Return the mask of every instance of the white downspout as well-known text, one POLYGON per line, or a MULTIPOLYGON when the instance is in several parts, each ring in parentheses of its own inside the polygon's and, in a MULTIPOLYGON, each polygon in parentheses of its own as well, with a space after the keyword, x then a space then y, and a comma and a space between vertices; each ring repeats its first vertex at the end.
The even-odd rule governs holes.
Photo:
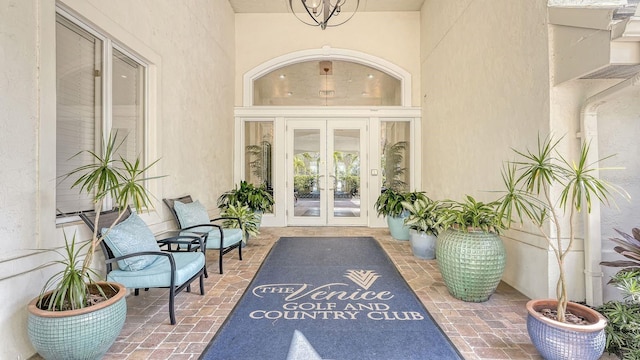
MULTIPOLYGON (((602 252, 600 203, 596 201, 592 203, 591 212, 585 215, 584 253, 585 259, 585 288, 587 305, 598 306, 603 303, 603 288, 602 279, 603 275, 600 266, 602 252)), ((586 163, 595 163, 599 159, 598 142, 598 108, 622 90, 638 85, 640 81, 640 72, 632 77, 588 98, 583 105, 581 111, 580 131, 577 135, 583 143, 590 143, 589 157, 586 163)), ((597 170, 592 173, 594 177, 599 178, 599 174, 597 170)))

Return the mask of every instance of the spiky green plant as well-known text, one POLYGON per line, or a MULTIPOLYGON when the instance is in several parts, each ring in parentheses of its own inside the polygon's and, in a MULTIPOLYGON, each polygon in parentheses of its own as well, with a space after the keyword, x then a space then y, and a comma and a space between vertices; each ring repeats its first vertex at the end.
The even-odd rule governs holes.
POLYGON ((577 215, 584 209, 590 213, 593 202, 597 201, 608 204, 614 192, 628 198, 628 194, 621 189, 596 176, 599 163, 609 157, 598 160, 593 163, 588 163, 590 146, 587 142, 582 145, 578 159, 574 161, 567 160, 556 150, 560 141, 549 137, 542 139, 538 136, 537 149, 522 151, 514 150, 519 160, 507 162, 503 168, 502 175, 505 187, 504 195, 501 200, 500 212, 509 225, 514 221, 522 221, 527 218, 536 226, 540 234, 546 239, 554 254, 559 268, 559 276, 556 287, 558 321, 564 322, 568 300, 565 267, 565 260, 572 248, 576 238, 577 227, 580 223, 577 215), (568 225, 568 243, 564 243, 562 230, 564 224, 568 225), (555 234, 548 233, 544 227, 548 220, 554 224, 550 228, 555 230, 555 234), (559 198, 555 198, 551 192, 555 189, 559 189, 559 198), (568 216, 565 224, 563 216, 568 216))
MULTIPOLYGON (((131 205, 139 212, 153 207, 149 192, 144 185, 147 180, 154 179, 159 177, 145 177, 145 173, 158 162, 156 160, 144 168, 139 159, 131 161, 117 155, 119 148, 124 142, 126 138, 118 142, 116 133, 103 140, 103 154, 88 150, 79 152, 74 157, 84 153, 89 153, 94 162, 83 165, 62 176, 63 179, 78 177, 70 188, 75 188, 91 197, 95 207, 95 223, 99 223, 99 217, 107 198, 111 198, 118 209, 122 210, 118 217, 110 227, 116 224, 121 218, 127 206, 131 205)), ((58 311, 82 308, 88 306, 87 298, 91 284, 97 288, 95 279, 97 275, 91 267, 94 254, 103 238, 95 227, 91 240, 84 245, 77 247, 75 239, 75 234, 70 244, 67 240, 65 235, 65 253, 63 259, 55 262, 64 266, 63 270, 55 275, 46 282, 39 300, 39 304, 46 304, 46 309, 58 311), (49 290, 54 290, 48 300, 44 298, 44 293, 49 290), (81 260, 81 251, 87 246, 85 258, 81 260)), ((106 297, 103 290, 99 289, 101 296, 106 297)))

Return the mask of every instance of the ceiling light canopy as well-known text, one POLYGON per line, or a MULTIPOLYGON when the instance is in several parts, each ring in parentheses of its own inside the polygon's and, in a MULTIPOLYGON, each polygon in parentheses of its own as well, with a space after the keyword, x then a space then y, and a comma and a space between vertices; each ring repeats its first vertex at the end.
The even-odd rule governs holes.
POLYGON ((351 10, 350 14, 345 14, 336 19, 343 11, 343 7, 349 0, 289 0, 289 7, 293 14, 302 22, 311 26, 319 26, 323 30, 327 28, 341 25, 345 23, 354 16, 359 6, 359 0, 350 0, 350 5, 354 2, 356 7, 351 10), (310 18, 298 16, 301 12, 306 12, 310 18))

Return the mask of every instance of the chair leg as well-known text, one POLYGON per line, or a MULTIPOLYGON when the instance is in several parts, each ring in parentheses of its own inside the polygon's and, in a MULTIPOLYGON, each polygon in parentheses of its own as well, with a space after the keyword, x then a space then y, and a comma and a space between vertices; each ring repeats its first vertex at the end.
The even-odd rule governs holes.
POLYGON ((202 275, 200 275, 200 289, 201 295, 202 295, 206 294, 204 292, 204 276, 202 275))
POLYGON ((239 256, 239 260, 242 260, 242 243, 241 241, 238 245, 239 256))
POLYGON ((223 274, 223 253, 224 255, 222 246, 221 245, 219 252, 219 273, 222 274, 223 274))
POLYGON ((191 292, 191 290, 190 283, 186 288, 186 292, 191 292))
POLYGON ((174 303, 175 293, 175 287, 172 286, 170 289, 169 309, 170 315, 170 321, 171 325, 175 325, 176 324, 175 313, 174 303))
POLYGON ((139 295, 139 289, 137 288, 135 289, 134 290, 134 295, 137 296, 139 295))

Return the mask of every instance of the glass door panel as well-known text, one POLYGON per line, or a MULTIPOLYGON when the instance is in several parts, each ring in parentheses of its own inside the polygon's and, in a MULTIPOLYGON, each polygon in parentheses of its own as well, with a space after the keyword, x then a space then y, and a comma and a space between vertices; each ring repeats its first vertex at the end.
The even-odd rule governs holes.
POLYGON ((366 201, 362 201, 361 196, 362 183, 360 179, 362 168, 361 161, 365 148, 365 122, 357 121, 294 121, 288 126, 289 138, 288 159, 290 191, 291 195, 288 208, 288 225, 366 225, 366 217, 363 211, 366 201))
POLYGON ((363 164, 362 160, 365 153, 364 140, 366 125, 360 121, 329 121, 327 124, 328 142, 328 154, 331 154, 328 169, 330 195, 328 201, 329 212, 328 217, 328 223, 338 225, 366 225, 366 220, 361 193, 362 186, 361 175, 363 164))
POLYGON ((291 175, 289 180, 292 184, 290 202, 294 206, 289 206, 289 225, 324 225, 326 216, 326 144, 325 140, 326 136, 325 121, 305 121, 292 124, 289 128, 290 148, 287 156, 291 175))

